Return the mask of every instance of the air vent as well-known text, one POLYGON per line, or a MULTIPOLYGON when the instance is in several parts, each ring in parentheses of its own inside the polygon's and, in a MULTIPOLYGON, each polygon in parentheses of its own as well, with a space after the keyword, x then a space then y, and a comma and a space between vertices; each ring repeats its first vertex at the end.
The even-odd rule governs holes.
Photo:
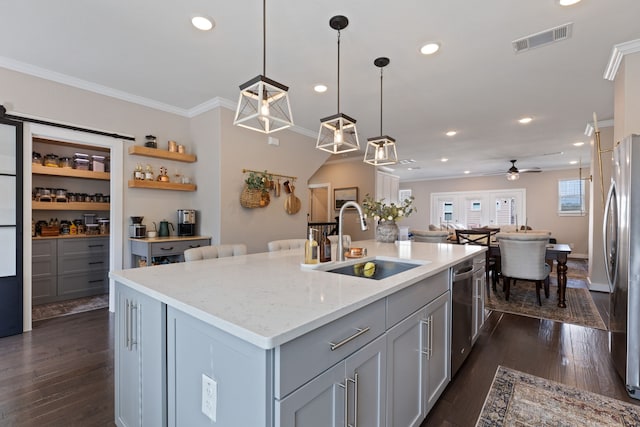
POLYGON ((571 37, 573 23, 569 23, 547 30, 521 38, 512 42, 513 47, 516 53, 518 53, 567 39, 571 37))

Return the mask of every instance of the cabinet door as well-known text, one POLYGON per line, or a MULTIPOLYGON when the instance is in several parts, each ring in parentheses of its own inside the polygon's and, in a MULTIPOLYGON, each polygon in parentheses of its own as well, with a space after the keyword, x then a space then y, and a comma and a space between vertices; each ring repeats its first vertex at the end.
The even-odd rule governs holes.
POLYGON ((387 362, 388 366, 387 373, 387 426, 402 427, 419 426, 424 416, 422 403, 424 394, 425 380, 425 365, 426 357, 423 347, 427 344, 422 342, 423 328, 426 329, 424 307, 398 324, 387 332, 387 362))
POLYGON ((427 367, 427 387, 425 397, 425 415, 429 412, 447 385, 450 379, 450 333, 450 293, 447 292, 426 306, 426 318, 428 326, 424 331, 426 337, 427 367))
POLYGON ((474 273, 473 302, 472 336, 472 345, 476 341, 480 330, 484 323, 485 316, 484 313, 484 303, 486 283, 486 276, 485 269, 483 268, 474 273))
POLYGON ((116 283, 116 321, 115 394, 116 424, 121 427, 144 426, 166 426, 166 344, 166 320, 164 304, 116 283))
POLYGON ((344 363, 339 363, 326 371, 280 401, 276 401, 275 412, 276 425, 282 427, 341 427, 345 425, 344 415, 345 401, 346 396, 344 363))
POLYGON ((348 402, 346 410, 347 425, 356 426, 381 427, 386 426, 386 353, 386 335, 383 335, 361 349, 345 360, 345 364, 347 379, 346 379, 348 402))

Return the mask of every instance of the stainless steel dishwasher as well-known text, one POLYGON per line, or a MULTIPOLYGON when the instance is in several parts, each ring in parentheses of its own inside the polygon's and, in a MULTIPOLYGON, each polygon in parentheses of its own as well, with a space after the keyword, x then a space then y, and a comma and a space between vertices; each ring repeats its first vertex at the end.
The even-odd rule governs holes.
POLYGON ((452 290, 452 328, 451 361, 451 374, 452 378, 457 372, 471 350, 472 342, 473 300, 473 285, 474 267, 473 260, 468 260, 453 267, 452 290))

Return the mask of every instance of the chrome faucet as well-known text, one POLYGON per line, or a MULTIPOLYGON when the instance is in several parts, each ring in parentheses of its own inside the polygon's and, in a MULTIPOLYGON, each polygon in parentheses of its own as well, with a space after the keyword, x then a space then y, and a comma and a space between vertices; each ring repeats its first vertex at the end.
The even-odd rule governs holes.
POLYGON ((342 205, 339 213, 338 236, 337 257, 337 261, 345 261, 343 239, 343 213, 345 209, 350 206, 356 208, 358 212, 359 216, 360 223, 362 231, 366 231, 368 227, 367 226, 365 218, 360 205, 353 201, 348 201, 342 205))

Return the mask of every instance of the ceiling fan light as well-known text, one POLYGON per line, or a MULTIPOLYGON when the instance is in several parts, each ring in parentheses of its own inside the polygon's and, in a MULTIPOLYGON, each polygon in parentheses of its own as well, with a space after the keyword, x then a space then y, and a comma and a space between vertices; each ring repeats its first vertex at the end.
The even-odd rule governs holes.
POLYGON ((364 162, 374 166, 382 166, 395 164, 398 162, 395 138, 387 136, 378 136, 380 137, 369 138, 368 140, 364 158, 364 162))
POLYGON ((233 124, 239 126, 267 134, 287 128, 293 125, 292 117, 288 94, 288 87, 266 77, 262 75, 260 75, 241 85, 240 86, 240 95, 233 124))
POLYGON ((326 151, 332 154, 339 154, 359 150, 360 146, 357 134, 356 124, 356 120, 342 113, 341 113, 321 119, 320 129, 316 145, 316 148, 326 151))
POLYGON ((507 180, 511 181, 515 181, 519 179, 520 175, 518 172, 509 172, 507 175, 507 180))

